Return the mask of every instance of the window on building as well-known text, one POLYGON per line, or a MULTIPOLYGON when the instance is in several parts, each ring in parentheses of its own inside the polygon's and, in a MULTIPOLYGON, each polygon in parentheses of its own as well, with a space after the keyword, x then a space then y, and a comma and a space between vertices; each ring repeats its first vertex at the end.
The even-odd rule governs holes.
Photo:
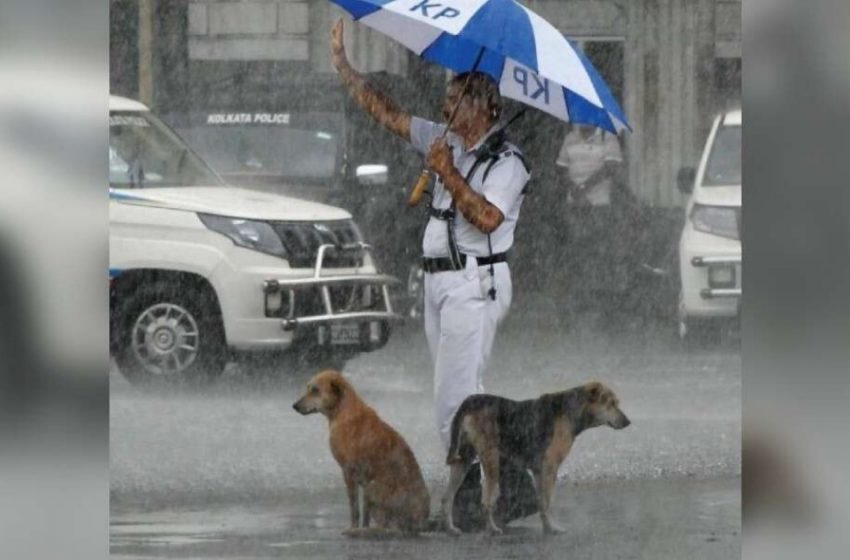
POLYGON ((742 58, 716 58, 714 61, 714 96, 717 106, 715 107, 716 111, 721 111, 733 106, 740 106, 741 102, 742 88, 742 58))
POLYGON ((595 39, 585 39, 579 41, 579 45, 606 82, 617 100, 622 107, 624 83, 624 40, 612 39, 599 40, 595 39))

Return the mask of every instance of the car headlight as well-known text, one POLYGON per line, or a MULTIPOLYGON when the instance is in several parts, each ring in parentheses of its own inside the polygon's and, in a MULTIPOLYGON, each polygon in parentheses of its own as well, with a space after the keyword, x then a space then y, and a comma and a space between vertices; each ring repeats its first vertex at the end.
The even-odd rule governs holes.
POLYGON ((206 227, 231 239, 236 245, 283 258, 288 257, 285 248, 278 235, 268 223, 240 218, 225 217, 216 215, 198 213, 199 217, 206 227))
POLYGON ((696 230, 732 239, 740 239, 740 234, 737 220, 736 209, 732 207, 728 207, 708 206, 695 204, 691 212, 690 218, 693 225, 696 230))

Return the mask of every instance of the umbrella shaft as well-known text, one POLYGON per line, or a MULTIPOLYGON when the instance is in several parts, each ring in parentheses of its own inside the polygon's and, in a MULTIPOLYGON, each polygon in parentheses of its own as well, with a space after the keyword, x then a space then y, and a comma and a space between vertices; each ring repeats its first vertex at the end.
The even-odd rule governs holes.
POLYGON ((469 71, 460 96, 453 109, 448 120, 447 125, 442 134, 441 137, 445 137, 456 115, 464 96, 465 96, 472 76, 472 73, 476 71, 484 53, 484 47, 481 47, 471 70, 469 71))
MULTIPOLYGON (((472 68, 467 76, 462 92, 452 111, 448 120, 447 125, 440 137, 445 137, 454 119, 465 94, 466 94, 472 73, 476 71, 484 53, 484 48, 482 47, 479 52, 472 68)), ((413 207, 418 205, 429 183, 430 177, 430 172, 424 168, 408 199, 408 206, 413 207)))

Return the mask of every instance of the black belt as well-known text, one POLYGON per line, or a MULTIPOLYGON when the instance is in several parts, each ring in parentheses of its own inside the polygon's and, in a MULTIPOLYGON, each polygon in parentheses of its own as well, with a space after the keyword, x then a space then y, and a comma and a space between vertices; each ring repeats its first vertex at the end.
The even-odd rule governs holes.
MULTIPOLYGON (((423 257, 422 262, 422 266, 425 273, 434 273, 455 270, 449 257, 441 257, 435 258, 423 257)), ((507 261, 507 252, 504 252, 482 257, 474 257, 477 261, 478 266, 484 266, 507 261)), ((461 266, 465 266, 467 254, 460 254, 461 266)))

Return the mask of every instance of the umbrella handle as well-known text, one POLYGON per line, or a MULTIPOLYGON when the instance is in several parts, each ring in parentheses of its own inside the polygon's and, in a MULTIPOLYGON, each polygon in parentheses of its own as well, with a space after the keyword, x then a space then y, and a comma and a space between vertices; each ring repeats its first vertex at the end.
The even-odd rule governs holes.
MULTIPOLYGON (((445 138, 459 108, 461 102, 467 91, 470 81, 472 72, 476 71, 484 53, 484 47, 482 46, 479 51, 473 66, 464 83, 461 95, 455 105, 448 120, 447 124, 440 137, 445 138)), ((427 169, 423 169, 421 174, 409 197, 408 202, 408 207, 416 207, 419 203, 428 185, 430 178, 430 173, 427 169)))
POLYGON ((423 169, 421 174, 409 197, 408 202, 408 207, 414 207, 418 205, 430 181, 430 173, 427 169, 423 169))

